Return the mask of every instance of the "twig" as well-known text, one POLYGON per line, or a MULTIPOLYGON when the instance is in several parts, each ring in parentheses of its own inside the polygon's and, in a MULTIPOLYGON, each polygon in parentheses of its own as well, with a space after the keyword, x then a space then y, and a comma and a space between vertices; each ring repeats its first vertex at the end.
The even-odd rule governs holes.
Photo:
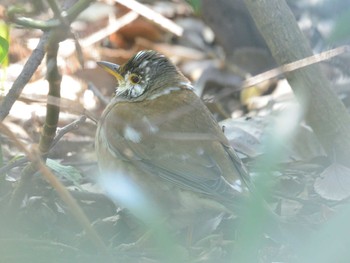
POLYGON ((150 8, 134 0, 113 0, 116 2, 134 11, 140 15, 153 22, 177 36, 182 36, 184 29, 169 19, 166 18, 160 14, 154 11, 150 8))
POLYGON ((350 51, 350 46, 346 45, 337 48, 322 52, 322 53, 310 56, 284 65, 262 73, 250 78, 243 82, 242 88, 253 86, 264 81, 278 76, 284 73, 290 72, 295 70, 300 69, 313 64, 326 60, 350 51))
POLYGON ((16 145, 20 149, 26 154, 28 159, 33 163, 35 163, 39 170, 43 176, 51 185, 55 189, 62 200, 66 203, 75 219, 79 222, 95 245, 103 252, 107 250, 105 245, 99 236, 96 232, 92 227, 87 217, 75 199, 74 199, 66 188, 47 167, 43 162, 37 152, 32 152, 27 149, 16 137, 4 124, 0 123, 0 131, 8 136, 16 145))
POLYGON ((16 79, 13 84, 9 91, 4 98, 1 103, 0 108, 0 121, 2 122, 7 115, 9 114, 10 110, 15 102, 19 97, 24 87, 28 82, 31 78, 34 73, 37 69, 44 57, 45 53, 45 46, 48 40, 49 35, 48 31, 42 35, 37 46, 33 51, 31 55, 24 66, 23 70, 16 79))
POLYGON ((14 168, 24 164, 28 162, 29 161, 27 157, 24 156, 24 157, 17 158, 17 159, 5 165, 0 168, 0 175, 2 175, 9 171, 10 170, 14 168))
POLYGON ((117 19, 111 19, 107 27, 104 28, 85 38, 80 40, 80 45, 83 47, 87 47, 101 40, 115 32, 121 28, 137 19, 140 16, 136 13, 131 11, 116 20, 117 19))
MULTIPOLYGON (((66 31, 63 31, 58 28, 57 29, 50 31, 50 36, 48 40, 46 62, 46 66, 47 70, 46 77, 49 84, 48 101, 52 98, 58 102, 57 104, 53 104, 47 103, 46 108, 46 114, 45 121, 39 141, 39 146, 40 156, 45 160, 50 149, 51 145, 56 133, 60 110, 60 94, 61 76, 58 69, 57 62, 57 55, 60 41, 66 36, 66 31)), ((17 208, 19 208, 24 197, 33 175, 37 170, 37 164, 32 162, 25 166, 21 173, 21 180, 13 192, 10 202, 10 214, 15 213, 17 208)))
POLYGON ((70 31, 68 35, 74 40, 77 56, 79 62, 82 68, 84 67, 84 62, 82 53, 82 49, 79 42, 77 37, 75 33, 70 29, 70 22, 64 12, 63 13, 60 7, 57 3, 56 0, 47 0, 48 3, 50 7, 54 13, 55 17, 59 19, 63 28, 67 28, 67 32, 68 30, 70 31))
MULTIPOLYGON (((49 41, 47 47, 46 66, 47 70, 46 74, 46 78, 49 84, 48 96, 52 96, 58 100, 60 99, 61 83, 62 78, 57 65, 57 58, 59 46, 59 42, 61 41, 62 35, 61 30, 52 30, 50 36, 49 41)), ((47 154, 51 146, 53 140, 55 136, 58 122, 59 118, 60 109, 60 105, 54 105, 47 103, 46 107, 46 111, 45 122, 42 129, 41 135, 39 141, 39 149, 41 154, 47 154)))
POLYGON ((54 14, 55 17, 59 19, 60 23, 60 25, 62 25, 66 27, 69 27, 70 23, 65 15, 64 17, 61 8, 57 3, 56 0, 47 0, 47 2, 49 5, 54 14))
MULTIPOLYGON (((100 30, 85 38, 79 39, 79 43, 81 48, 86 48, 103 39, 113 33, 117 31, 121 28, 135 20, 140 16, 136 13, 131 11, 132 12, 129 12, 123 16, 117 19, 113 19, 109 22, 108 26, 100 30)), ((71 56, 74 52, 73 50, 69 52, 64 52, 63 56, 66 57, 71 56)))
MULTIPOLYGON (((9 114, 11 108, 20 95, 24 87, 28 82, 34 73, 37 69, 45 55, 45 49, 48 39, 50 32, 46 31, 42 36, 37 46, 33 51, 31 55, 24 66, 22 71, 14 82, 11 88, 2 101, 0 107, 0 121, 3 121, 5 117, 9 114)), ((79 0, 78 2, 74 3, 74 5, 62 12, 60 16, 63 16, 59 19, 52 19, 48 21, 34 21, 28 18, 22 17, 16 17, 17 13, 16 8, 10 8, 8 12, 8 16, 11 21, 20 25, 31 27, 38 28, 45 30, 62 25, 61 20, 72 22, 82 11, 88 7, 90 3, 95 0, 79 0), (36 25, 35 22, 39 22, 36 25), (34 24, 30 23, 34 22, 34 24)))
POLYGON ((59 129, 53 141, 52 142, 50 149, 54 148, 54 147, 61 138, 67 133, 71 131, 76 130, 80 127, 81 124, 85 123, 85 122, 87 118, 86 116, 80 116, 79 119, 78 119, 67 125, 59 129))
MULTIPOLYGON (((311 65, 334 57, 350 51, 350 45, 344 45, 333 49, 298 60, 270 70, 254 76, 247 79, 243 82, 239 88, 230 91, 230 93, 236 92, 255 85, 275 77, 277 77, 285 73, 291 72, 295 70, 303 68, 311 65)), ((224 93, 224 94, 217 96, 216 99, 220 99, 225 97, 229 95, 229 93, 224 93)), ((203 83, 200 83, 200 89, 203 85, 203 83)))
MULTIPOLYGON (((80 125, 84 123, 86 120, 86 116, 81 116, 76 120, 63 127, 57 131, 57 134, 54 139, 51 145, 50 150, 54 148, 55 146, 59 141, 65 134, 74 130, 78 129, 80 125)), ((29 160, 28 158, 24 156, 25 157, 18 158, 14 161, 7 164, 0 168, 0 174, 3 174, 14 168, 24 164, 28 162, 29 160)), ((46 158, 47 156, 48 155, 44 156, 41 156, 46 158)))
MULTIPOLYGON (((40 29, 46 31, 58 27, 62 25, 62 18, 52 19, 45 21, 40 21, 36 20, 26 17, 17 17, 18 13, 18 9, 15 7, 10 7, 7 14, 10 21, 18 25, 31 28, 40 29)), ((95 0, 79 0, 78 2, 74 3, 74 5, 62 13, 61 15, 64 19, 70 23, 84 10, 95 0)))

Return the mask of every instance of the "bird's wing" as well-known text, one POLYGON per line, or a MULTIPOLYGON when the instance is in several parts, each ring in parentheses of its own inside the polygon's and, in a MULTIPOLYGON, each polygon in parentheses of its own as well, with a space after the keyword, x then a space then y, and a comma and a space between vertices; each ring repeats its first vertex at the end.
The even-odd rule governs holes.
MULTIPOLYGON (((232 193, 235 188, 234 185, 238 182, 232 181, 228 181, 226 178, 227 169, 223 170, 220 163, 226 160, 229 155, 225 152, 225 147, 218 141, 204 141, 198 140, 195 144, 192 140, 190 146, 187 140, 164 140, 160 139, 156 142, 150 139, 142 143, 135 143, 123 138, 116 141, 110 141, 108 149, 114 152, 112 154, 137 167, 142 171, 151 176, 156 176, 173 184, 183 189, 198 192, 207 195, 216 196, 221 198, 232 197, 232 193), (210 152, 205 149, 212 149, 219 148, 222 156, 212 157, 210 152), (224 159, 219 162, 216 158, 224 159)), ((236 168, 242 166, 233 159, 231 169, 232 177, 238 177, 239 170, 236 168)))
MULTIPOLYGON (((244 186, 240 185, 241 173, 244 173, 242 163, 229 145, 221 130, 205 106, 200 104, 192 107, 191 110, 201 112, 193 112, 180 116, 181 120, 175 128, 172 122, 168 122, 158 123, 157 129, 146 128, 138 123, 138 128, 123 125, 110 119, 106 122, 105 135, 107 138, 108 148, 114 156, 136 166, 150 176, 156 176, 163 180, 167 181, 183 189, 197 192, 207 195, 214 196, 220 199, 231 199, 233 194, 240 191, 244 191, 244 186), (204 122, 207 129, 203 132, 191 132, 198 130, 204 122), (203 117, 198 120, 198 114, 203 117), (191 116, 197 116, 194 120, 191 116), (203 110, 208 111, 203 114, 203 110), (144 130, 148 130, 147 134, 144 130)), ((116 106, 106 118, 114 118, 121 115, 120 109, 116 106)), ((141 115, 135 118, 142 119, 141 115)))

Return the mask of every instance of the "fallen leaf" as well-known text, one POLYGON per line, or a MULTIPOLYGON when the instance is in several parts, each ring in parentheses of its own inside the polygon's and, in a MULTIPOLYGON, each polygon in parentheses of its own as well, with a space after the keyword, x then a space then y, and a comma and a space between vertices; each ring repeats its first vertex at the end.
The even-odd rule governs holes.
POLYGON ((349 168, 338 163, 333 163, 322 172, 319 177, 315 180, 314 187, 315 191, 323 198, 328 200, 341 201, 350 196, 350 170, 349 168))

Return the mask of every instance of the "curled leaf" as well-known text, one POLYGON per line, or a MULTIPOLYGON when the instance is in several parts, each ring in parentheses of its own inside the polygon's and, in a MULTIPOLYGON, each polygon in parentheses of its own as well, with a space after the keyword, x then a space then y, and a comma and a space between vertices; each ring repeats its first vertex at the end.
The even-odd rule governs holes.
POLYGON ((350 196, 350 170, 349 168, 338 163, 333 163, 322 172, 319 177, 315 180, 314 187, 315 191, 323 198, 329 200, 340 201, 345 199, 350 196))

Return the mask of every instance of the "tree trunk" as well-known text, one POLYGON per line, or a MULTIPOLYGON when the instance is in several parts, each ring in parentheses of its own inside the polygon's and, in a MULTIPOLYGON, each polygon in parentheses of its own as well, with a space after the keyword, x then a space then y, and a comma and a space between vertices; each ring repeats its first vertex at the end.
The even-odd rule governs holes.
MULTIPOLYGON (((287 74, 286 77, 295 94, 296 98, 301 104, 305 112, 305 118, 307 122, 312 128, 321 143, 330 157, 349 167, 350 161, 350 117, 345 107, 335 94, 331 88, 331 84, 322 72, 319 65, 313 65, 292 72, 287 74)), ((307 40, 300 30, 294 17, 291 11, 284 0, 245 0, 248 9, 259 30, 266 42, 276 62, 281 65, 295 61, 312 55, 312 51, 307 40)))

